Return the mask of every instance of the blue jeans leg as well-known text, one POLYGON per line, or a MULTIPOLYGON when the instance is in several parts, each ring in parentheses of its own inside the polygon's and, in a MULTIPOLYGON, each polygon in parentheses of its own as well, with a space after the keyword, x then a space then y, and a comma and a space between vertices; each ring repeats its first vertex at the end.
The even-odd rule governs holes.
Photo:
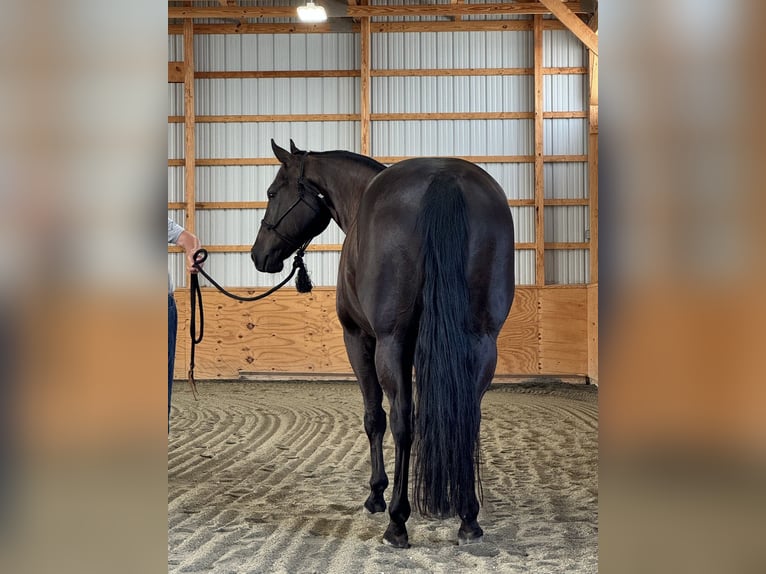
POLYGON ((174 376, 174 362, 176 345, 177 327, 178 320, 176 304, 173 296, 169 293, 168 298, 168 426, 169 420, 173 380, 174 376))

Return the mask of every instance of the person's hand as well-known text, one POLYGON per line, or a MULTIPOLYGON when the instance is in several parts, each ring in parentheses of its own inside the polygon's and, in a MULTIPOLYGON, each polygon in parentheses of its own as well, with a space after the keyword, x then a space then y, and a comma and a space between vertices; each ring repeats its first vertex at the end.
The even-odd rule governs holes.
POLYGON ((186 262, 187 272, 192 273, 197 273, 197 269, 195 267, 194 253, 202 247, 200 242, 196 236, 188 231, 184 230, 179 237, 176 243, 184 249, 186 256, 186 262))
MULTIPOLYGON (((197 267, 194 266, 195 261, 194 258, 194 253, 202 246, 198 244, 195 248, 191 250, 186 252, 187 270, 190 273, 197 273, 198 271, 197 267)), ((198 267, 202 267, 204 263, 200 260, 198 267)))

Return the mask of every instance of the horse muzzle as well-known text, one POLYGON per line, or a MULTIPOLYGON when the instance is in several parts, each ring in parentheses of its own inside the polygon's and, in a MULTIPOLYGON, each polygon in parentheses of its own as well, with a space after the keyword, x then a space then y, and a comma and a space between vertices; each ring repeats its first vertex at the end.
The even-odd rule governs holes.
POLYGON ((277 273, 282 271, 284 267, 284 261, 273 257, 267 254, 267 255, 263 257, 251 250, 251 257, 257 270, 260 272, 271 273, 277 273))

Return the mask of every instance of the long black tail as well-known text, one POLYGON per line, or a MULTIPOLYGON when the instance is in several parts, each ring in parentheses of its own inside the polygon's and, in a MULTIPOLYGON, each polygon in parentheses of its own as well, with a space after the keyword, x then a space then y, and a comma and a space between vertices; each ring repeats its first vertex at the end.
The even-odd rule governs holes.
POLYGON ((424 269, 423 301, 415 357, 415 367, 417 402, 415 423, 414 501, 420 513, 442 517, 462 514, 468 501, 472 499, 478 474, 477 452, 480 417, 480 405, 475 387, 472 346, 469 334, 470 311, 466 267, 469 224, 465 201, 454 177, 437 175, 425 193, 424 206, 418 224, 423 237, 424 269))

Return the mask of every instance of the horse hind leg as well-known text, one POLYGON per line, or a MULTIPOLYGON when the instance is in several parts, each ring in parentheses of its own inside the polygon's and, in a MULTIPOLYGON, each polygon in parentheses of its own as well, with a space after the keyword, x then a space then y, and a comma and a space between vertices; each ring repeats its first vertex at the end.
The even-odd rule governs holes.
POLYGON ((390 408, 390 424, 395 446, 395 462, 394 481, 389 510, 390 522, 382 538, 385 543, 397 548, 409 548, 406 524, 412 510, 408 497, 408 480, 413 431, 412 416, 412 358, 404 350, 402 342, 390 338, 378 342, 376 353, 376 363, 382 386, 389 400, 390 408))
POLYGON ((382 407, 383 393, 378 381, 374 365, 375 342, 372 338, 346 330, 344 336, 346 346, 350 362, 357 377, 364 404, 364 428, 369 440, 371 465, 370 493, 364 504, 365 509, 372 514, 385 511, 386 507, 384 492, 389 484, 384 465, 382 443, 386 428, 386 414, 382 407))
MULTIPOLYGON (((480 400, 490 385, 496 368, 497 358, 496 336, 484 335, 474 345, 474 354, 477 377, 476 382, 476 390, 480 400)), ((480 508, 480 504, 474 488, 470 497, 460 512, 461 524, 458 533, 458 541, 459 545, 478 543, 483 541, 483 530, 478 523, 477 518, 480 508)), ((476 474, 476 480, 479 481, 479 469, 477 463, 476 474)), ((477 438, 477 450, 478 448, 478 436, 477 438)))

